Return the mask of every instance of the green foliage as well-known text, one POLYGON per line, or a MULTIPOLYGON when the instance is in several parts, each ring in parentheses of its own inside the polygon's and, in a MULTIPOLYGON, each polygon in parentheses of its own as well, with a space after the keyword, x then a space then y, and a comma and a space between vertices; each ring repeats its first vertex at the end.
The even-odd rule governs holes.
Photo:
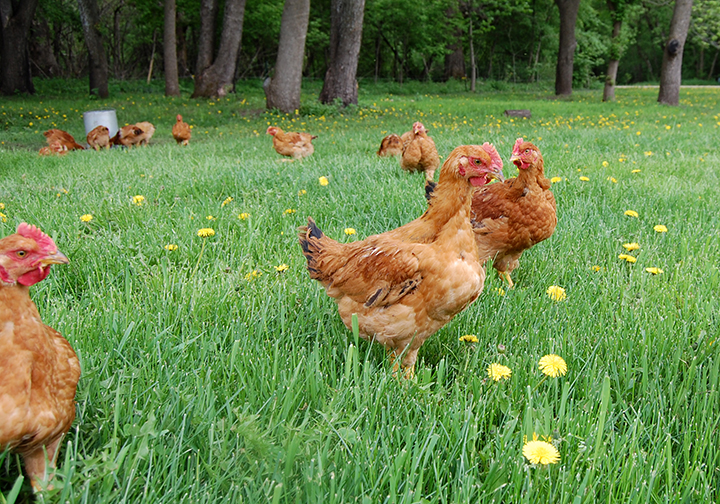
MULTIPOLYGON (((481 84, 479 94, 466 93, 461 82, 425 85, 409 82, 392 95, 386 93, 396 83, 361 81, 359 106, 351 111, 313 108, 321 82, 304 82, 303 109, 297 114, 264 114, 261 81, 242 82, 236 95, 208 101, 164 97, 158 84, 144 94, 144 81, 114 89, 112 99, 91 102, 75 91, 85 83, 50 84, 41 80, 36 98, 7 98, 0 106, 3 134, 0 144, 0 236, 9 235, 22 220, 39 225, 71 259, 30 291, 45 321, 65 335, 79 354, 83 372, 77 395, 77 420, 63 442, 55 488, 41 499, 48 502, 110 503, 269 502, 716 502, 715 469, 720 452, 714 436, 720 414, 717 292, 720 288, 716 145, 720 106, 715 90, 682 89, 680 107, 660 107, 655 89, 618 89, 615 103, 601 103, 600 91, 576 91, 569 100, 551 100, 552 87, 481 84), (416 380, 395 379, 382 349, 357 337, 340 322, 335 304, 308 275, 295 232, 312 215, 328 236, 347 242, 388 230, 419 216, 426 207, 421 177, 404 173, 394 159, 378 159, 374 152, 385 133, 406 131, 416 119, 426 123, 443 157, 459 144, 493 142, 507 162, 514 140, 521 136, 539 145, 558 205, 559 222, 554 236, 523 254, 511 292, 490 268, 482 296, 421 347, 416 380), (62 157, 37 157, 44 129, 59 127, 82 139, 84 110, 115 108, 120 123, 150 120, 158 128, 147 149, 72 152, 62 157), (269 124, 318 134, 315 155, 301 162, 281 162, 264 132, 269 124), (522 456, 523 438, 550 436, 562 455, 559 464, 534 468, 522 456), (566 376, 543 380, 537 360, 549 352, 563 356, 569 367, 566 376), (177 112, 194 127, 190 146, 178 147, 169 134, 177 112), (512 368, 510 380, 489 381, 486 369, 494 361, 512 368), (634 265, 617 259, 627 241, 640 243, 634 265), (530 108, 533 119, 506 119, 503 109, 530 108), (545 292, 551 284, 565 288, 568 299, 554 303, 545 292), (217 235, 203 240, 196 231, 211 226, 217 235), (464 334, 476 334, 478 344, 459 342, 464 334), (647 267, 663 268, 658 276, 644 271, 647 267), (655 224, 667 225, 667 233, 653 231, 655 224), (133 204, 134 195, 144 195, 143 205, 133 204)), ((7 501, 32 502, 15 454, 0 454, 0 491, 7 501)))

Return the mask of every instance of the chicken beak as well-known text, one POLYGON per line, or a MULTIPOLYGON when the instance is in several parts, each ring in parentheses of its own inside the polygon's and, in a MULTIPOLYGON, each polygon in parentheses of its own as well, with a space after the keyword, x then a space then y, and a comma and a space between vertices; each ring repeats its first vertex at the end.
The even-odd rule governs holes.
POLYGON ((59 251, 57 251, 53 254, 48 255, 39 261, 44 266, 55 264, 68 264, 70 261, 64 254, 59 251))

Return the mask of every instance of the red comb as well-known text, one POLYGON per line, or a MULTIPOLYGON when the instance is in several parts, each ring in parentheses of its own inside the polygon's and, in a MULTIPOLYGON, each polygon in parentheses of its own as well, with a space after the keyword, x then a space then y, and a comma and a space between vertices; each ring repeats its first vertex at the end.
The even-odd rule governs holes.
POLYGON ((487 153, 490 157, 494 165, 495 165, 502 169, 503 165, 503 161, 493 144, 486 142, 481 146, 487 153))
POLYGON ((514 145, 512 153, 515 154, 519 154, 520 149, 519 149, 521 144, 525 141, 523 139, 522 137, 517 139, 514 145))
POLYGON ((56 253, 57 248, 53 240, 36 226, 25 223, 20 223, 17 228, 17 234, 35 241, 44 253, 56 253))

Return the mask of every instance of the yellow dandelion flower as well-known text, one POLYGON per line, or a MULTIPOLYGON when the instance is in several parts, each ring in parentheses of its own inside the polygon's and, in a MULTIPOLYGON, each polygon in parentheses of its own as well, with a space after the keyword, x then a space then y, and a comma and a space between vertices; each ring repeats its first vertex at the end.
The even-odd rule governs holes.
POLYGON ((277 266, 275 266, 276 271, 281 272, 283 272, 289 269, 289 265, 288 265, 284 263, 277 266))
POLYGON ((4 210, 5 208, 5 204, 1 202, 0 203, 0 210, 4 210))
POLYGON ((509 379, 512 373, 511 369, 508 367, 497 363, 493 363, 488 366, 487 370, 489 377, 495 381, 499 381, 502 379, 509 379))
POLYGON ((228 197, 222 202, 221 207, 227 206, 226 205, 233 201, 233 199, 232 197, 228 197))
POLYGON ((560 461, 560 455, 558 450, 549 442, 538 440, 536 434, 533 435, 533 440, 525 443, 522 450, 523 454, 531 464, 542 465, 554 464, 560 461))
POLYGON ((356 230, 353 228, 345 228, 344 231, 345 234, 348 235, 354 235, 356 234, 356 230))
POLYGON ((328 179, 324 176, 320 176, 322 177, 319 177, 319 184, 322 186, 327 186, 329 183, 328 179))
POLYGON ((580 182, 581 181, 585 181, 584 182, 591 180, 586 176, 583 176, 579 177, 580 182))
POLYGON ((616 179, 613 177, 608 177, 607 180, 613 183, 617 183, 617 179, 616 179))
POLYGON ((562 181, 562 177, 557 176, 550 178, 551 183, 557 183, 562 181))
POLYGON ((213 221, 211 220, 216 220, 216 217, 212 216, 213 215, 209 215, 205 218, 208 220, 213 221))
POLYGON ((618 259, 625 260, 630 263, 635 263, 637 260, 637 258, 633 256, 626 254, 620 254, 618 257, 618 259))
POLYGON ((306 194, 308 192, 304 189, 302 189, 298 192, 298 196, 301 196, 306 194))
POLYGON ((167 244, 163 247, 167 250, 170 251, 174 251, 178 249, 178 245, 174 244, 167 244))
POLYGON ((459 342, 460 341, 468 343, 476 343, 480 340, 474 335, 468 334, 469 335, 464 335, 459 338, 459 342))
POLYGON ((644 154, 645 156, 649 156, 648 157, 653 155, 653 152, 651 151, 645 151, 644 154))
POLYGON ((137 196, 133 196, 132 201, 134 205, 140 206, 144 203, 145 199, 145 197, 141 195, 135 195, 137 196))
POLYGON ((661 225, 661 224, 653 227, 654 230, 659 233, 663 233, 668 231, 668 229, 665 225, 661 225))
POLYGON ((647 272, 655 275, 663 273, 663 271, 661 268, 655 267, 649 267, 644 270, 647 272))
POLYGON ((539 362, 539 368, 544 374, 550 377, 556 377, 565 375, 567 371, 567 365, 563 358, 555 354, 549 354, 542 357, 539 362))
POLYGON ((294 209, 289 209, 291 208, 284 210, 283 214, 287 215, 291 214, 296 213, 296 210, 294 209))
POLYGON ((250 216, 249 213, 247 213, 243 212, 238 215, 238 219, 243 220, 245 220, 250 216))
POLYGON ((211 237, 215 235, 215 233, 214 229, 210 228, 202 228, 197 231, 197 235, 200 237, 205 238, 211 237))
POLYGON ((606 161, 603 161, 602 164, 603 167, 608 167, 609 165, 610 164, 606 161))
POLYGON ((246 281, 251 281, 256 278, 257 278, 262 275, 262 272, 257 270, 252 270, 251 272, 247 273, 244 277, 246 281))
POLYGON ((639 244, 635 242, 631 242, 633 243, 624 243, 623 246, 626 250, 631 251, 636 250, 640 248, 639 244))
POLYGON ((565 300, 567 296, 565 289, 561 287, 556 285, 551 285, 546 291, 549 297, 554 301, 561 301, 565 300))
POLYGON ((630 172, 634 174, 642 172, 641 171, 641 169, 634 169, 630 172))
POLYGON ((633 210, 626 210, 624 213, 624 215, 632 217, 639 217, 639 213, 633 210))
POLYGON ((505 291, 502 287, 497 287, 496 291, 499 296, 504 296, 506 292, 505 291))
POLYGON ((599 272, 601 269, 601 267, 597 265, 595 265, 591 267, 591 270, 595 272, 599 272))
POLYGON ((85 214, 79 217, 82 222, 90 222, 92 219, 93 221, 93 215, 89 214, 85 214))
POLYGON ((7 222, 7 217, 4 213, 0 212, 0 219, 3 223, 7 222))

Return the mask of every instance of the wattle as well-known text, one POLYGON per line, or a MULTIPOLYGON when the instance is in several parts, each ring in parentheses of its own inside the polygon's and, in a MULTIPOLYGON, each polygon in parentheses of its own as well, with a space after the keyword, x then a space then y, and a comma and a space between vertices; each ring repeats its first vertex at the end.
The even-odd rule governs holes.
POLYGON ((17 282, 25 286, 31 286, 45 279, 49 274, 50 266, 46 266, 45 268, 38 268, 26 273, 18 278, 17 282))
POLYGON ((470 177, 469 180, 472 186, 481 186, 486 184, 488 180, 486 176, 481 176, 483 177, 470 177))

